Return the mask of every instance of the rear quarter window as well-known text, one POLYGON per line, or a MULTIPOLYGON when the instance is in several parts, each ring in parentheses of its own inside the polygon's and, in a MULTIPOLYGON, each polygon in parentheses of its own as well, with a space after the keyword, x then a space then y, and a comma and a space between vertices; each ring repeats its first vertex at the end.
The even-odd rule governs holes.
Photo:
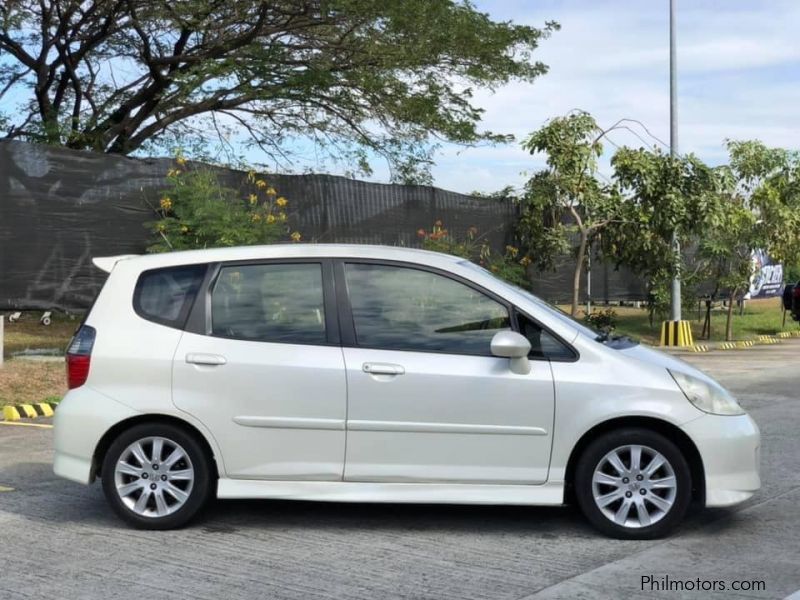
POLYGON ((195 298, 201 286, 207 270, 207 265, 187 265, 148 270, 140 275, 135 288, 133 302, 135 312, 144 319, 175 328, 183 328, 187 319, 195 298))

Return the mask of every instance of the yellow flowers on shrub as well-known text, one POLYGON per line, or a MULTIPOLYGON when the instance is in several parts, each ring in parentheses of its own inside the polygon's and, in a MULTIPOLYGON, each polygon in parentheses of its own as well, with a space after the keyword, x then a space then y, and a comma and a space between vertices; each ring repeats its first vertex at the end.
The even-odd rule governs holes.
POLYGON ((219 171, 197 163, 191 164, 180 154, 174 159, 177 165, 168 169, 166 187, 156 205, 151 205, 157 219, 148 225, 155 235, 148 251, 157 252, 186 249, 273 243, 288 239, 298 242, 302 235, 287 225, 289 218, 285 210, 290 202, 264 179, 258 178, 254 170, 247 171, 245 190, 237 190, 225 186, 219 179, 219 171))

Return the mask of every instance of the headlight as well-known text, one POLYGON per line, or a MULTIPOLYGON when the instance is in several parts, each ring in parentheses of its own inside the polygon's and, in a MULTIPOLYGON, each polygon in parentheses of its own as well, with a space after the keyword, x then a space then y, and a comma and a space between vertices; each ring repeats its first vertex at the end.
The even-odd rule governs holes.
POLYGON ((721 386, 712 384, 698 378, 676 371, 668 370, 687 399, 697 408, 708 413, 718 415, 741 415, 745 413, 734 397, 721 386))

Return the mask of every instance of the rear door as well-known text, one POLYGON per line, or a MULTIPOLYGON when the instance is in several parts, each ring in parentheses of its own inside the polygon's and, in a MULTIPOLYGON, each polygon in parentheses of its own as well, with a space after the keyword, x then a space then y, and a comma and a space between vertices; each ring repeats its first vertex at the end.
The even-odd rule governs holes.
POLYGON ((176 406, 200 419, 213 433, 222 452, 226 472, 229 478, 336 480, 342 479, 345 445, 346 382, 332 290, 332 269, 328 261, 282 261, 227 263, 218 267, 190 318, 189 325, 178 346, 173 365, 173 396, 176 406))

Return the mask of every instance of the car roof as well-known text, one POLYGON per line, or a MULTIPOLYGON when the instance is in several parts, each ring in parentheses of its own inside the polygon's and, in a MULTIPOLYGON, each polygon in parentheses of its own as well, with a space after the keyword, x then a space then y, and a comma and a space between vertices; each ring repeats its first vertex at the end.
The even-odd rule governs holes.
POLYGON ((401 261, 446 268, 465 259, 459 257, 425 250, 392 246, 351 244, 302 244, 294 243, 268 245, 232 247, 181 251, 143 255, 127 255, 95 257, 92 262, 103 271, 110 272, 119 261, 126 261, 126 266, 135 267, 144 270, 154 268, 202 263, 284 258, 363 258, 401 261))

